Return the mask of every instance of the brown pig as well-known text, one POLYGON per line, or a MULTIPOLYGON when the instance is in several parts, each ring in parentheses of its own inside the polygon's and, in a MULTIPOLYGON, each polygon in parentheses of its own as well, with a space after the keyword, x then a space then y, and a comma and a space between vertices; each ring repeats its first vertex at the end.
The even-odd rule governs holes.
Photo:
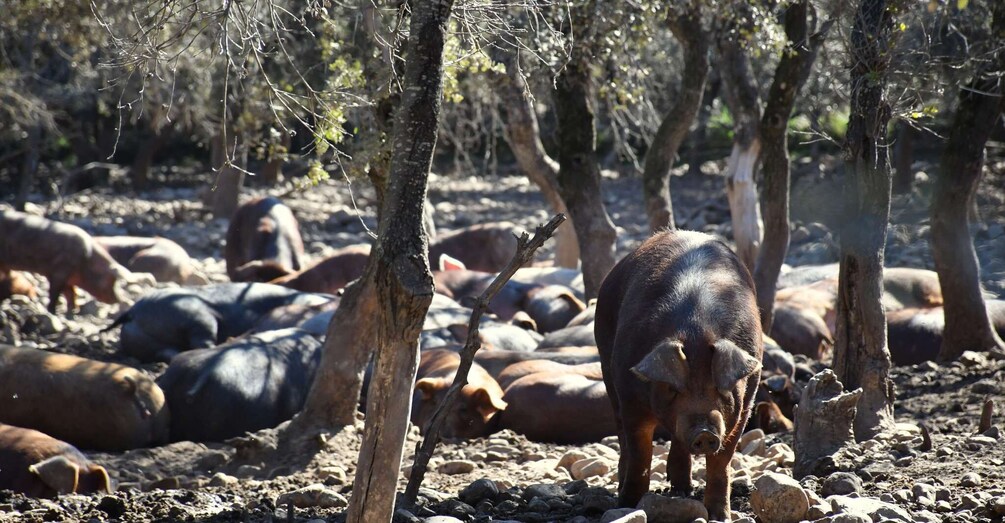
POLYGON ((303 270, 274 279, 270 283, 305 292, 335 294, 351 282, 363 275, 365 266, 370 253, 370 245, 366 244, 347 246, 338 250, 326 258, 303 270))
POLYGON ((227 272, 232 281, 267 281, 301 269, 304 257, 304 249, 298 223, 291 210, 278 199, 273 197, 265 197, 251 200, 239 206, 230 220, 226 237, 225 258, 227 272), (278 268, 278 272, 239 270, 248 263, 252 268, 265 266, 278 268))
POLYGON ((529 360, 512 364, 503 370, 496 379, 504 391, 514 382, 525 376, 538 373, 569 374, 581 375, 593 380, 602 380, 602 373, 599 362, 571 365, 561 363, 549 360, 529 360))
POLYGON ((166 238, 159 237, 110 236, 108 237, 94 237, 95 242, 100 245, 119 263, 133 272, 150 273, 158 282, 174 282, 180 284, 189 284, 194 272, 192 261, 185 249, 175 242, 166 238))
MULTIPOLYGON (((455 409, 449 413, 441 435, 447 438, 474 438, 484 436, 491 432, 492 422, 497 413, 507 408, 507 404, 502 400, 503 392, 496 381, 482 367, 475 363, 469 371, 468 384, 463 387, 457 400, 455 409)), ((460 362, 459 353, 443 349, 435 349, 422 352, 415 385, 412 404, 411 421, 423 431, 452 383, 460 362)))
POLYGON ((76 308, 75 287, 81 287, 103 303, 114 303, 120 301, 115 286, 119 276, 128 272, 114 261, 105 249, 95 243, 90 235, 76 226, 13 211, 0 211, 0 272, 12 269, 34 272, 45 276, 49 281, 49 311, 54 313, 60 294, 64 295, 71 311, 76 308))
POLYGON ((776 302, 770 336, 784 349, 791 354, 801 354, 819 361, 829 356, 834 344, 831 332, 823 319, 812 310, 801 307, 784 304, 780 305, 776 302))
POLYGON ((0 270, 0 302, 16 294, 23 295, 33 299, 37 297, 37 291, 33 284, 19 271, 6 271, 0 270))
POLYGON ((517 246, 517 234, 524 229, 510 222, 496 222, 470 226, 439 237, 429 245, 429 258, 431 267, 437 267, 442 253, 462 262, 468 270, 496 272, 504 269, 516 252, 517 246))
POLYGON ((739 437, 752 411, 761 367, 763 344, 752 279, 744 265, 725 244, 706 234, 686 231, 668 231, 654 235, 616 265, 601 284, 596 311, 596 334, 604 378, 618 424, 621 455, 619 466, 619 506, 634 507, 649 488, 653 433, 659 424, 672 435, 668 463, 669 479, 675 491, 690 492, 692 455, 706 455, 707 480, 703 498, 711 520, 729 521, 730 465, 739 437))
POLYGON ((54 497, 58 494, 70 494, 110 493, 112 489, 107 471, 102 467, 91 462, 77 449, 68 443, 58 440, 38 431, 4 424, 0 424, 0 490, 8 489, 33 497, 54 497))
POLYGON ((781 433, 793 431, 794 423, 787 417, 782 412, 779 406, 771 401, 760 401, 755 406, 755 411, 748 424, 746 430, 760 429, 766 434, 781 433))
POLYGON ((498 429, 511 429, 533 441, 572 444, 597 442, 605 437, 617 434, 615 415, 603 381, 582 374, 559 372, 538 372, 521 377, 510 384, 503 398, 509 407, 499 414, 498 429))
POLYGON ((146 447, 166 443, 168 438, 168 413, 163 392, 151 379, 136 369, 118 364, 101 362, 64 354, 0 345, 0 422, 38 430, 85 449, 115 451, 146 447))

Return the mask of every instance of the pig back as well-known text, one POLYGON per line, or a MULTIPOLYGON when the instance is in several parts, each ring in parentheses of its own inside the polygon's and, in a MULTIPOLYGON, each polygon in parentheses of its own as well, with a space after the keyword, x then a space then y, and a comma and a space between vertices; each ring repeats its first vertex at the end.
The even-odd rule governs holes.
POLYGON ((174 357, 165 373, 157 381, 165 392, 169 407, 173 409, 171 425, 171 441, 220 441, 252 431, 273 427, 289 419, 301 409, 321 356, 321 341, 298 329, 283 329, 232 340, 216 348, 194 350, 174 357))
POLYGON ((69 355, 47 353, 39 350, 0 346, 0 422, 35 429, 85 449, 118 451, 155 445, 167 442, 168 415, 163 392, 151 379, 135 369, 117 364, 100 362, 69 355))
POLYGON ((225 259, 228 275, 235 281, 239 281, 237 269, 251 261, 271 261, 291 271, 299 271, 303 266, 304 249, 298 223, 290 209, 274 196, 252 200, 241 205, 235 212, 228 226, 225 248, 225 259))
POLYGON ((0 266, 29 271, 65 281, 73 272, 83 270, 94 248, 92 238, 79 227, 13 211, 0 211, 0 266))

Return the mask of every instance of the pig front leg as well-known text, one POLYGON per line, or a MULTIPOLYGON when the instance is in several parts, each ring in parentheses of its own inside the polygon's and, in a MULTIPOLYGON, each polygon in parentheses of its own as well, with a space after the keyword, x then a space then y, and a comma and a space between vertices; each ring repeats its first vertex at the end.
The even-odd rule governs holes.
POLYGON ((624 436, 621 438, 622 444, 621 454, 619 462, 619 507, 635 507, 643 496, 648 492, 650 483, 650 473, 652 457, 652 440, 655 427, 655 420, 649 419, 625 419, 623 423, 624 436))
POLYGON ((49 291, 49 301, 47 309, 51 314, 55 314, 59 300, 59 296, 63 295, 67 298, 68 308, 68 312, 72 312, 75 304, 71 299, 74 293, 73 286, 69 284, 68 278, 64 276, 54 275, 48 276, 50 286, 49 291))
POLYGON ((676 438, 672 438, 667 461, 667 473, 670 480, 672 495, 683 497, 691 496, 692 490, 692 456, 688 447, 684 442, 680 441, 676 438))
POLYGON ((732 441, 727 440, 720 451, 706 456, 707 479, 703 502, 709 512, 709 521, 730 521, 730 466, 738 438, 733 436, 732 441))

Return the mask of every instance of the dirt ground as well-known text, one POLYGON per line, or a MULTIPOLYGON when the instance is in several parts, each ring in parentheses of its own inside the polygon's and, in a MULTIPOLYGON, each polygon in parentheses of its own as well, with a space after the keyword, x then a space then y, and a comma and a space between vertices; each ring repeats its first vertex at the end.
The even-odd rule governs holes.
MULTIPOLYGON (((200 521, 339 521, 349 494, 363 425, 359 423, 323 437, 322 450, 308 459, 291 455, 288 464, 258 464, 253 457, 275 445, 277 432, 273 429, 224 444, 181 443, 120 453, 87 453, 110 471, 119 486, 115 494, 35 499, 0 491, 0 521, 200 521), (302 507, 291 512, 279 496, 317 483, 324 486, 302 507)), ((976 355, 944 367, 931 363, 895 368, 898 431, 859 445, 847 467, 862 483, 852 498, 880 500, 896 508, 867 512, 872 521, 1002 521, 1005 514, 1005 441, 996 430, 1003 428, 1000 413, 990 434, 974 437, 983 402, 989 398, 1005 407, 1005 363, 976 355), (932 431, 932 448, 924 451, 917 425, 922 422, 932 431)), ((602 521, 606 510, 613 507, 618 449, 616 438, 581 446, 534 443, 508 431, 478 440, 440 444, 417 507, 397 514, 396 521, 417 521, 440 514, 468 521, 602 521), (601 471, 576 482, 569 468, 573 462, 593 458, 601 471)), ((198 201, 199 190, 192 173, 164 172, 160 188, 139 194, 109 189, 88 190, 55 202, 34 201, 29 210, 76 224, 95 235, 162 235, 186 247, 210 281, 227 281, 221 254, 227 221, 212 218, 198 201)), ((164 370, 165 364, 142 364, 116 354, 117 332, 98 333, 128 305, 103 305, 87 298, 76 315, 49 317, 41 305, 16 297, 0 306, 0 341, 135 365, 154 376, 164 370)), ((551 216, 534 186, 518 175, 489 179, 433 175, 429 190, 440 232, 484 221, 510 220, 531 229, 551 216)), ((337 180, 284 198, 299 218, 309 257, 319 257, 343 246, 368 241, 368 230, 375 229, 371 194, 363 184, 337 180)), ((802 165, 793 193, 793 217, 806 234, 797 233, 787 262, 795 265, 836 262, 838 246, 830 230, 837 224, 840 181, 826 175, 840 162, 824 161, 820 166, 802 165)), ((982 283, 989 292, 1005 299, 1005 164, 994 165, 977 198, 976 249, 983 265, 982 283)), ((886 265, 933 268, 928 242, 927 200, 932 186, 921 172, 912 194, 895 198, 886 265)), ((677 226, 729 236, 728 207, 716 164, 708 163, 705 176, 672 179, 677 226)), ((771 435, 736 460, 733 499, 734 520, 752 516, 750 501, 753 482, 765 472, 791 470, 791 435, 771 435)), ((639 178, 605 172, 605 202, 619 231, 618 252, 626 253, 647 235, 639 178)), ((835 479, 808 477, 801 484, 812 496, 834 492, 835 479)), ((862 521, 837 508, 816 514, 823 521, 862 521)), ((403 469, 408 469, 419 437, 414 427, 407 440, 403 469)), ((657 453, 652 490, 667 489, 663 474, 657 453)), ((130 284, 126 289, 133 300, 152 290, 150 285, 130 284)), ((700 499, 704 467, 696 460, 696 499, 700 499)), ((282 190, 249 189, 248 194, 280 194, 282 190)))

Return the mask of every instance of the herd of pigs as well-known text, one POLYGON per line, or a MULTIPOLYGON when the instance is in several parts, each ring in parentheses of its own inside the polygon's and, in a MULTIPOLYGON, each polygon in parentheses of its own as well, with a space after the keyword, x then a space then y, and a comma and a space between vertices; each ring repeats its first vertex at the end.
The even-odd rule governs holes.
MULTIPOLYGON (((124 361, 169 363, 155 380, 133 367, 40 350, 0 345, 0 487, 33 496, 110 491, 113 486, 105 469, 90 462, 79 450, 119 451, 181 441, 220 441, 284 422, 300 410, 321 359, 322 345, 342 289, 363 273, 370 245, 352 245, 312 264, 306 261, 298 224, 290 208, 271 196, 244 203, 230 220, 224 254, 230 283, 206 284, 181 246, 162 237, 92 237, 77 226, 0 209, 0 301, 16 293, 41 300, 24 271, 44 276, 49 282, 48 309, 55 314, 62 295, 71 314, 78 286, 106 304, 121 301, 116 287, 141 272, 174 284, 147 293, 105 329, 120 329, 119 350, 124 361)), ((692 454, 709 455, 706 503, 712 516, 728 514, 727 466, 738 436, 752 427, 773 433, 792 429, 792 412, 803 385, 830 356, 834 333, 838 266, 804 266, 785 271, 779 279, 772 331, 762 336, 749 275, 727 246, 708 235, 681 231, 657 234, 622 259, 604 281, 598 302, 584 303, 581 273, 575 270, 542 266, 522 267, 494 298, 478 331, 483 345, 444 432, 448 438, 476 438, 507 428, 541 442, 582 443, 621 436, 621 503, 632 506, 647 490, 653 435, 670 440, 674 486, 689 487, 692 454)), ((412 422, 424 427, 454 378, 472 304, 511 258, 517 245, 514 223, 476 224, 435 240, 428 249, 437 289, 420 337, 421 357, 413 398, 412 422)), ((888 268, 883 274, 890 349, 894 364, 913 364, 936 358, 940 346, 943 321, 941 289, 935 272, 911 268, 888 268)), ((987 300, 995 328, 1005 336, 1005 300, 987 300)))

